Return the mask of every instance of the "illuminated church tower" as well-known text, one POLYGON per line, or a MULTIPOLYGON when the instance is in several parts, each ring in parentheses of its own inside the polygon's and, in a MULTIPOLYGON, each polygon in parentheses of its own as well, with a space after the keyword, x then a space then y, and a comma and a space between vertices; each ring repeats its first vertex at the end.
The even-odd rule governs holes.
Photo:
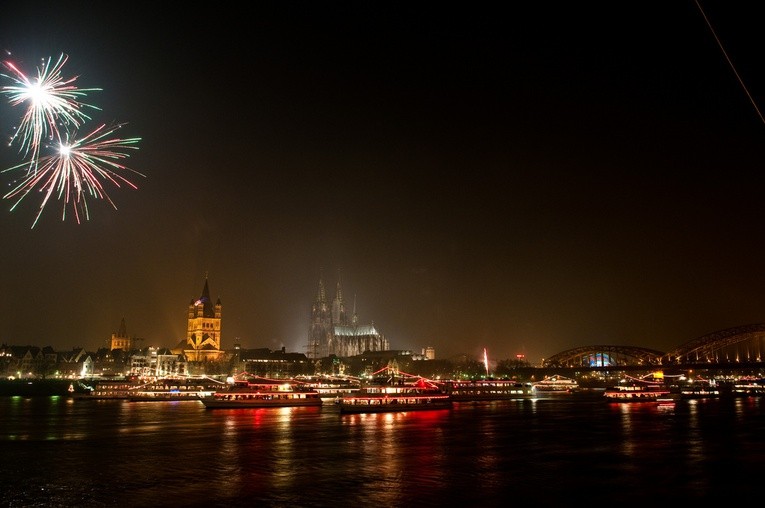
POLYGON ((110 344, 110 350, 120 349, 127 352, 131 350, 133 346, 133 342, 131 338, 127 335, 126 328, 125 320, 123 316, 118 332, 112 334, 110 344))
POLYGON ((187 337, 184 352, 188 361, 202 361, 217 360, 222 356, 220 335, 221 329, 221 323, 222 305, 219 298, 213 306, 210 296, 208 283, 206 275, 201 297, 191 301, 188 308, 188 318, 187 337))

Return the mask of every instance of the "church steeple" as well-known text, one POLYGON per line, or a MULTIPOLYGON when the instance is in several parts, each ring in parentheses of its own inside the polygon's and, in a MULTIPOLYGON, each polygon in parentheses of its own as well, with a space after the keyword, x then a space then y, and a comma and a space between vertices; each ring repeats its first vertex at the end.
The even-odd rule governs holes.
POLYGON ((222 353, 221 348, 221 327, 222 305, 219 297, 214 305, 211 299, 207 275, 205 273, 205 280, 201 295, 198 299, 191 301, 188 310, 188 318, 187 337, 184 352, 190 361, 202 361, 218 359, 222 353))
MULTIPOLYGON (((215 313, 211 299, 210 294, 207 276, 206 274, 201 296, 194 302, 194 306, 199 309, 201 306, 201 317, 211 318, 215 317, 215 313)), ((199 314, 199 310, 197 310, 196 314, 199 314)))
POLYGON ((120 349, 127 352, 133 348, 133 343, 132 339, 128 335, 126 329, 125 318, 123 317, 120 324, 119 328, 117 332, 112 334, 110 342, 110 350, 120 349))

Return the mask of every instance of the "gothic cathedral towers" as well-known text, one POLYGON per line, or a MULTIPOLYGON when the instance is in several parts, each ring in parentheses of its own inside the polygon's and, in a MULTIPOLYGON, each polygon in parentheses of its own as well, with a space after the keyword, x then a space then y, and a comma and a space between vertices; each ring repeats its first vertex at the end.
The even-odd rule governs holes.
POLYGON ((368 351, 386 351, 390 349, 388 340, 378 332, 374 325, 359 325, 354 302, 353 315, 350 322, 346 311, 341 283, 338 277, 335 296, 331 303, 327 300, 323 277, 320 275, 318 295, 312 306, 309 333, 308 356, 314 359, 327 357, 333 355, 340 357, 349 357, 359 355, 368 351))
POLYGON ((309 333, 309 349, 308 356, 312 358, 319 358, 328 356, 333 337, 333 333, 332 314, 327 299, 323 279, 320 275, 317 297, 312 306, 311 313, 311 319, 309 333))
POLYGON ((221 337, 220 339, 222 306, 219 298, 213 306, 210 295, 207 277, 205 277, 205 281, 201 296, 197 299, 190 302, 188 309, 188 317, 187 338, 184 353, 188 361, 206 361, 219 359, 223 353, 221 349, 221 337))

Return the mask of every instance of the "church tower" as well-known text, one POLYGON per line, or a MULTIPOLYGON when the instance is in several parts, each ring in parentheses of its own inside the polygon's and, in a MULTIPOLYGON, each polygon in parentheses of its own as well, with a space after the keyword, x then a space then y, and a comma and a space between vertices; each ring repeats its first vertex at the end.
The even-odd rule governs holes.
POLYGON ((201 297, 191 300, 188 309, 188 317, 187 338, 184 353, 188 361, 202 361, 217 360, 222 356, 220 335, 221 327, 222 304, 219 297, 214 305, 211 300, 207 277, 206 275, 201 297))
POLYGON ((132 340, 127 334, 126 330, 126 326, 124 317, 123 316, 118 332, 112 334, 110 344, 110 350, 120 349, 126 352, 130 351, 133 345, 132 340))

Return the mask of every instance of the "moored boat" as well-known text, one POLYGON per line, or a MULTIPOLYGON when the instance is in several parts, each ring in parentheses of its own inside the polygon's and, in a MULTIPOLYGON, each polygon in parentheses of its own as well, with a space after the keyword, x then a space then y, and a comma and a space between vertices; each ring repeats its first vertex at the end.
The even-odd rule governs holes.
POLYGON ((336 401, 341 414, 358 413, 402 412, 411 411, 436 410, 448 409, 452 408, 452 397, 432 381, 419 376, 404 374, 386 367, 372 376, 378 376, 377 380, 367 384, 362 384, 358 392, 341 396, 336 401), (383 381, 378 377, 384 371, 390 373, 389 377, 383 381))
POLYGON ((199 377, 177 377, 149 378, 129 377, 122 379, 105 380, 99 381, 85 393, 79 394, 75 397, 80 400, 109 400, 150 401, 183 400, 198 401, 200 396, 213 393, 221 383, 221 382, 205 376, 199 377))
POLYGON ((716 398, 721 396, 721 387, 713 380, 709 380, 699 377, 697 377, 680 386, 680 399, 695 399, 716 398))
POLYGON ((214 385, 206 384, 197 384, 183 380, 166 380, 141 386, 134 390, 131 390, 128 400, 132 402, 149 402, 172 401, 197 401, 202 397, 212 395, 219 388, 214 385))
POLYGON ((450 395, 454 402, 504 400, 532 398, 534 394, 531 384, 509 379, 490 379, 468 380, 449 380, 438 382, 443 391, 450 395))
POLYGON ((128 400, 135 391, 146 383, 134 377, 128 378, 97 381, 86 393, 77 394, 75 398, 82 400, 128 400))
POLYGON ((660 386, 634 385, 620 385, 607 388, 604 392, 604 397, 608 400, 614 402, 646 402, 668 400, 674 400, 672 392, 667 388, 660 386))
POLYGON ((571 393, 578 390, 579 386, 578 382, 574 379, 573 379, 558 375, 555 375, 547 377, 540 381, 532 383, 533 388, 535 392, 546 393, 571 393))
POLYGON ((245 373, 237 378, 232 378, 228 386, 221 390, 200 398, 205 407, 209 409, 226 408, 256 408, 306 406, 321 406, 323 401, 319 393, 299 382, 293 380, 275 379, 253 376, 245 373))
POLYGON ((297 376, 293 379, 299 382, 304 386, 317 391, 322 399, 326 401, 332 401, 343 395, 348 395, 359 392, 360 386, 360 382, 358 378, 347 376, 332 376, 318 375, 316 376, 297 376))
POLYGON ((734 397, 754 397, 765 396, 765 378, 753 377, 742 377, 733 384, 732 393, 734 397))
POLYGON ((604 398, 609 401, 614 402, 669 402, 673 401, 679 397, 679 393, 673 391, 663 383, 663 373, 653 373, 648 376, 653 376, 653 379, 639 378, 634 378, 627 376, 631 382, 606 388, 604 392, 604 398))

